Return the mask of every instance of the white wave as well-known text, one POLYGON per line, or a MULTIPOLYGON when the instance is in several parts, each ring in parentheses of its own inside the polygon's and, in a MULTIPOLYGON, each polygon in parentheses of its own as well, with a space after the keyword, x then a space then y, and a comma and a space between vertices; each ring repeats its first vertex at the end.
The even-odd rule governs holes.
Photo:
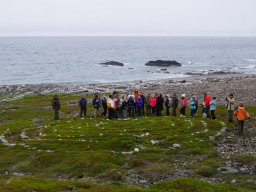
POLYGON ((239 69, 251 69, 256 68, 256 66, 254 65, 247 65, 249 66, 239 67, 239 69))
POLYGON ((243 59, 243 61, 249 62, 256 63, 256 59, 243 59))

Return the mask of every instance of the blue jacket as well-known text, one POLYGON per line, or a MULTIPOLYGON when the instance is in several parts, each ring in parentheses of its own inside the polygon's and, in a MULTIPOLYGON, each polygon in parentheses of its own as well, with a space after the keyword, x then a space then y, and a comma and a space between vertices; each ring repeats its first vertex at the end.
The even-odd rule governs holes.
POLYGON ((212 100, 210 103, 210 110, 216 110, 216 100, 212 100))
POLYGON ((86 107, 87 105, 87 100, 85 99, 80 99, 79 104, 80 107, 86 107))
POLYGON ((196 107, 195 103, 193 99, 190 99, 190 103, 191 101, 190 105, 191 103, 190 107, 191 111, 193 109, 196 109, 196 107))
POLYGON ((137 107, 142 107, 144 103, 142 99, 140 98, 141 99, 137 99, 136 104, 137 107))

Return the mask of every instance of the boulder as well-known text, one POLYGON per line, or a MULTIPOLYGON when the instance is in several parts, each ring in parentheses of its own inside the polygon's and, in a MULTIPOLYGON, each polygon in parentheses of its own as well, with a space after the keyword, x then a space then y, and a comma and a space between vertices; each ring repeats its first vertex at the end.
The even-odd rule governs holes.
POLYGON ((100 63, 100 65, 109 66, 124 66, 124 64, 119 62, 113 61, 107 61, 109 62, 100 63))
POLYGON ((166 61, 162 60, 158 60, 154 61, 150 61, 145 64, 147 66, 159 66, 163 67, 174 66, 181 66, 181 64, 175 61, 171 61, 167 60, 166 61))

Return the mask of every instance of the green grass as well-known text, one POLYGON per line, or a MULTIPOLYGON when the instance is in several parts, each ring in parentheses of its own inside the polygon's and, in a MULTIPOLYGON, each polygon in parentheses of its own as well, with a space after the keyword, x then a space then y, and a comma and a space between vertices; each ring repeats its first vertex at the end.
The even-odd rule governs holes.
MULTIPOLYGON (((239 177, 239 185, 215 185, 195 179, 208 178, 220 173, 216 170, 224 164, 223 160, 216 151, 216 141, 208 138, 217 134, 222 127, 221 121, 226 123, 227 119, 224 106, 218 106, 217 114, 218 121, 202 119, 199 111, 199 118, 193 119, 189 118, 159 117, 137 117, 130 120, 108 120, 104 117, 100 119, 93 119, 93 109, 91 101, 87 109, 88 116, 84 118, 74 117, 75 112, 79 110, 77 106, 78 101, 84 93, 72 95, 66 94, 59 94, 61 105, 61 116, 59 121, 53 120, 54 113, 51 108, 51 99, 54 94, 47 95, 28 95, 21 99, 13 101, 0 103, 0 135, 4 134, 5 138, 15 146, 7 147, 0 143, 0 191, 67 191, 69 186, 73 186, 82 191, 200 191, 201 188, 210 191, 240 191, 247 190, 243 176, 239 177), (159 183, 147 189, 142 185, 127 186, 127 181, 131 172, 145 179, 152 184, 167 178, 175 173, 177 169, 188 170, 194 179, 180 179, 159 183), (132 154, 126 154, 122 152, 130 152, 142 145, 144 148, 132 154), (12 173, 21 173, 31 176, 15 177, 12 173), (34 119, 43 119, 42 123, 35 123, 34 119), (181 148, 172 148, 175 143, 180 144, 181 148), (203 124, 207 123, 207 131, 203 124), (28 137, 22 138, 22 134, 28 137), (63 181, 57 181, 60 177, 63 181), (157 141, 155 145, 151 143, 157 141)), ((232 159, 238 162, 249 163, 253 162, 255 158, 238 156, 232 159)), ((226 124, 229 131, 233 130, 235 123, 226 124)), ((253 111, 251 115, 255 115, 256 107, 248 107, 248 111, 253 111)), ((90 93, 86 93, 88 101, 92 100, 90 93)), ((229 176, 223 175, 227 179, 222 182, 229 183, 229 176)), ((250 185, 248 192, 252 189, 250 185)))

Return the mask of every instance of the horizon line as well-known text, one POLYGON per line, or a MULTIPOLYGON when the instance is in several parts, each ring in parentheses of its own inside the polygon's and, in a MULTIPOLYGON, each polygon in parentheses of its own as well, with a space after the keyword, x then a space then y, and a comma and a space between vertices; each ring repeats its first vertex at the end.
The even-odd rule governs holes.
POLYGON ((256 37, 256 35, 0 35, 0 37, 256 37))

